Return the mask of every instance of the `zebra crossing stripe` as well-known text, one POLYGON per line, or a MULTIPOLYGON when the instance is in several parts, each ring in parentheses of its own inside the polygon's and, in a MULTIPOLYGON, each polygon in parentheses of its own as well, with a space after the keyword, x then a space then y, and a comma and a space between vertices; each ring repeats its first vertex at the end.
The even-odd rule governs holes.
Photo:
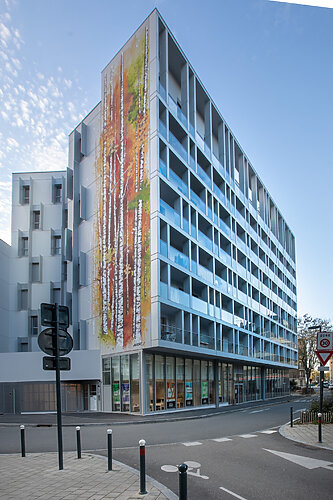
POLYGON ((211 439, 213 440, 211 441, 220 442, 225 442, 232 441, 232 439, 224 437, 220 438, 211 439))
POLYGON ((181 443, 185 446, 195 446, 202 445, 202 443, 198 441, 193 441, 195 442, 189 442, 181 443))

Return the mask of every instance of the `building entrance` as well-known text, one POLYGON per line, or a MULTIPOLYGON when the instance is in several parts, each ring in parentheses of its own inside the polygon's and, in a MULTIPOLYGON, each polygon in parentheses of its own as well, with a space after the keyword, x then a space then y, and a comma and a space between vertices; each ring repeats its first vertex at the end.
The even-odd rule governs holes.
POLYGON ((234 402, 235 404, 242 403, 243 401, 243 383, 235 383, 234 386, 234 402))

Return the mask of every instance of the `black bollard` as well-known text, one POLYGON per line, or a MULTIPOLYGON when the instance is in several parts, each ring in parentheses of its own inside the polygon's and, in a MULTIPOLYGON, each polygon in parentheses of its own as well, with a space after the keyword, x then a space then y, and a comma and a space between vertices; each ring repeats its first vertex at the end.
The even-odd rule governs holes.
POLYGON ((145 461, 145 447, 146 443, 143 439, 139 441, 140 451, 140 489, 139 494, 143 495, 147 494, 146 487, 146 482, 145 461))
POLYGON ((77 426, 76 428, 76 432, 77 450, 77 458, 80 459, 81 459, 81 441, 80 430, 80 426, 77 426))
POLYGON ((21 456, 24 457, 26 456, 25 451, 25 427, 24 425, 20 425, 20 429, 21 445, 21 456))
POLYGON ((108 456, 108 471, 111 471, 112 469, 112 429, 107 429, 107 438, 108 456))
POLYGON ((293 407, 290 407, 290 426, 293 427, 293 407))
POLYGON ((322 413, 318 413, 318 439, 319 443, 322 443, 322 413))
POLYGON ((179 500, 187 500, 187 472, 188 468, 187 464, 182 464, 178 466, 179 476, 179 500))

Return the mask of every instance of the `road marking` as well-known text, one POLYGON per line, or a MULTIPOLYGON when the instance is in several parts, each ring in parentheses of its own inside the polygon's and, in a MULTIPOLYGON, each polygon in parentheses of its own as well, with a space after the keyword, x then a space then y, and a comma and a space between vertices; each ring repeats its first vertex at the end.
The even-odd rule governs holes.
POLYGON ((232 439, 224 437, 220 438, 211 439, 213 440, 211 441, 219 442, 223 442, 232 441, 232 439))
POLYGON ((264 411, 268 411, 272 408, 264 408, 266 409, 255 410, 248 413, 250 414, 254 414, 259 413, 264 411))
POLYGON ((223 487, 220 487, 220 489, 239 499, 242 500, 248 500, 243 497, 223 487))
POLYGON ((269 452, 278 456, 310 470, 318 468, 324 468, 333 471, 333 468, 329 467, 333 465, 333 462, 324 461, 324 460, 315 459, 308 457, 291 454, 277 451, 273 450, 265 449, 264 450, 269 452))
MULTIPOLYGON (((186 461, 183 463, 187 464, 188 468, 187 474, 190 475, 204 479, 209 479, 209 477, 204 475, 201 475, 200 472, 201 464, 197 462, 193 461, 186 461), (196 469, 195 473, 193 470, 196 469)), ((169 472, 171 473, 178 472, 178 466, 170 465, 171 464, 167 464, 160 467, 165 472, 169 472)))
POLYGON ((259 433, 266 434, 272 434, 277 432, 277 430, 262 430, 264 431, 259 431, 259 433))
POLYGON ((189 442, 181 443, 185 446, 195 446, 202 445, 202 443, 198 441, 193 441, 195 442, 189 442))
POLYGON ((244 435, 240 435, 238 436, 246 439, 253 438, 257 437, 257 435, 251 434, 242 434, 244 435))

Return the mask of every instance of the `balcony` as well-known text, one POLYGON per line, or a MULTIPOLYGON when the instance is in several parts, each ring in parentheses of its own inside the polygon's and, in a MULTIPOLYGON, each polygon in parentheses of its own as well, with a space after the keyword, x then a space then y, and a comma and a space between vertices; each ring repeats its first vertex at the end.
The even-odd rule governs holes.
POLYGON ((180 214, 163 200, 161 198, 160 200, 160 210, 161 214, 168 218, 175 224, 179 226, 180 226, 180 214))
POLYGON ((201 265, 199 263, 197 267, 197 272, 198 276, 211 283, 213 283, 213 273, 201 265))
POLYGON ((211 349, 215 349, 215 339, 209 335, 207 334, 201 333, 200 336, 200 347, 211 349))
POLYGON ((177 327, 174 325, 161 324, 161 339, 166 341, 173 342, 182 343, 182 329, 177 327))
POLYGON ((171 246, 169 248, 169 259, 180 266, 183 267, 188 270, 189 268, 189 257, 184 254, 177 249, 171 246))
POLYGON ((191 188, 190 193, 190 198, 193 203, 205 214, 206 214, 206 204, 191 188))
POLYGON ((208 250, 213 251, 213 244, 212 240, 199 230, 198 231, 198 241, 205 246, 208 250))
POLYGON ((167 129, 165 124, 164 124, 162 120, 159 120, 159 131, 162 136, 166 139, 167 139, 167 129))
POLYGON ((189 294, 179 289, 175 288, 171 286, 169 289, 169 300, 170 300, 177 303, 178 304, 189 307, 190 301, 189 294))
POLYGON ((163 176, 167 178, 167 166, 164 161, 160 158, 159 163, 159 168, 160 174, 161 172, 163 176))
POLYGON ((188 197, 188 189, 187 184, 171 169, 173 168, 169 168, 169 179, 172 184, 183 194, 188 197))
POLYGON ((191 300, 192 308, 193 309, 199 312, 201 312, 207 314, 207 307, 208 305, 206 301, 204 301, 197 297, 192 296, 191 300))
POLYGON ((172 146, 183 159, 187 162, 187 155, 188 157, 187 151, 184 147, 174 135, 170 130, 169 133, 169 141, 172 146))
POLYGON ((208 185, 208 187, 211 187, 211 180, 210 178, 203 168, 198 164, 197 165, 197 173, 199 177, 203 180, 206 185, 208 185))

